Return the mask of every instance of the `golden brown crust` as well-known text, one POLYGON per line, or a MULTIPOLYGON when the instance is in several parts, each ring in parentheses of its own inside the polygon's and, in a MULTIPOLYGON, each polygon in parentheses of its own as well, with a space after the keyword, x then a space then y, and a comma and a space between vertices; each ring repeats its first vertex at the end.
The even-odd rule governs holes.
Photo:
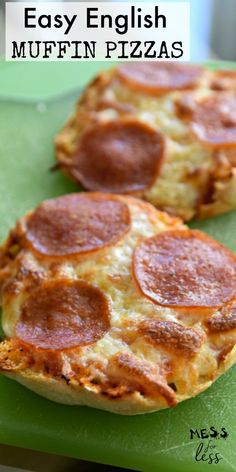
POLYGON ((206 325, 209 331, 213 333, 229 332, 230 331, 236 329, 236 302, 234 299, 234 301, 224 307, 221 312, 218 312, 214 314, 206 321, 206 325))
POLYGON ((230 70, 219 70, 214 72, 214 74, 210 85, 213 91, 231 91, 236 92, 236 71, 230 70))
POLYGON ((167 405, 172 406, 176 405, 176 399, 174 391, 165 383, 161 377, 158 378, 154 368, 150 366, 150 364, 146 362, 138 360, 135 356, 125 353, 118 353, 110 359, 108 369, 112 379, 122 378, 122 382, 127 381, 129 385, 135 386, 135 390, 137 390, 144 395, 146 395, 151 398, 157 398, 166 401, 167 405))
POLYGON ((24 350, 23 345, 16 340, 6 340, 0 343, 0 361, 1 371, 5 372, 7 371, 12 372, 24 370, 26 368, 31 364, 31 357, 29 354, 29 352, 24 350))

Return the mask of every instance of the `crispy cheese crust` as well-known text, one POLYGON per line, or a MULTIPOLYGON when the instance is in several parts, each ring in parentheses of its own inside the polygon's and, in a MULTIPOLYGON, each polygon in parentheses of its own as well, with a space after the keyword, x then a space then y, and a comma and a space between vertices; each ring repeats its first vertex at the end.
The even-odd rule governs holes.
MULTIPOLYGON (((196 218, 205 218, 229 211, 236 207, 236 139, 229 145, 223 141, 216 146, 209 142, 203 142, 200 138, 200 132, 194 133, 194 129, 199 130, 199 123, 192 126, 194 107, 210 98, 215 102, 215 97, 222 96, 222 100, 236 100, 236 72, 213 72, 203 69, 198 79, 192 86, 177 90, 165 88, 154 91, 145 82, 144 76, 140 76, 140 70, 133 69, 129 75, 129 65, 125 65, 125 75, 119 67, 100 74, 89 84, 80 98, 74 113, 55 139, 56 157, 62 171, 86 189, 131 194, 142 198, 160 209, 181 217, 186 221, 196 218), (93 179, 88 179, 88 171, 90 178, 91 169, 88 170, 88 163, 91 159, 91 168, 99 174, 98 169, 93 166, 96 161, 102 162, 105 154, 111 155, 117 151, 102 131, 102 126, 126 121, 133 120, 137 125, 144 124, 163 136, 165 143, 165 151, 160 156, 156 174, 151 170, 153 178, 142 187, 116 190, 115 177, 111 186, 107 188, 104 180, 98 183, 93 179), (99 139, 96 135, 96 143, 91 140, 92 132, 100 127, 101 153, 97 152, 99 139), (106 149, 104 142, 109 141, 106 149), (83 152, 86 146, 87 154, 83 152)), ((235 108, 229 122, 224 124, 226 133, 228 127, 232 127, 232 137, 236 132, 235 108)), ((140 166, 135 148, 133 143, 132 157, 137 174, 140 166)), ((106 161, 104 165, 104 179, 107 172, 110 182, 112 181, 106 161)), ((170 67, 172 75, 177 77, 176 64, 170 67)), ((219 122, 211 123, 211 119, 207 117, 210 126, 218 128, 219 122)), ((199 115, 202 119, 206 113, 200 109, 199 115)), ((137 130, 137 147, 142 146, 138 141, 139 134, 137 130)), ((146 77, 151 75, 147 68, 146 77)), ((128 166, 127 160, 124 160, 124 166, 128 166)), ((116 157, 121 163, 121 155, 116 157)), ((123 155, 127 153, 128 146, 123 155)), ((134 176, 135 169, 131 172, 134 176)))
MULTIPOLYGON (((1 303, 3 311, 2 323, 6 338, 0 345, 0 368, 1 372, 51 400, 72 405, 86 405, 121 414, 139 414, 174 406, 183 400, 195 396, 210 386, 212 382, 232 365, 236 357, 236 307, 232 300, 223 307, 194 307, 162 306, 145 296, 140 289, 132 271, 133 255, 135 248, 161 234, 178 235, 191 233, 178 218, 172 217, 133 197, 102 195, 102 201, 120 202, 128 209, 130 217, 123 211, 118 215, 127 225, 114 241, 114 234, 102 232, 100 227, 96 229, 96 239, 91 237, 93 226, 85 222, 86 235, 91 232, 89 242, 95 245, 83 252, 85 241, 80 240, 81 246, 71 257, 68 253, 58 254, 63 234, 55 233, 57 253, 53 254, 52 242, 37 229, 36 220, 41 222, 42 210, 29 213, 19 220, 1 249, 0 256, 1 303), (41 238, 48 253, 37 245, 31 235, 34 222, 34 238, 41 238), (81 311, 76 332, 73 324, 77 311, 81 311), (112 237, 112 243, 106 243, 112 237), (55 324, 52 316, 56 316, 55 324)), ((44 216, 55 207, 61 211, 64 196, 44 204, 44 216)), ((82 194, 82 198, 101 200, 100 194, 82 194)), ((98 212, 106 225, 104 207, 100 208, 92 218, 97 218, 98 212)), ((77 194, 66 202, 73 202, 72 218, 76 221, 73 199, 80 198, 77 194)), ((66 233, 69 240, 71 236, 68 219, 66 233)), ((61 218, 60 231, 66 221, 61 218)), ((230 255, 234 264, 234 256, 230 255)))

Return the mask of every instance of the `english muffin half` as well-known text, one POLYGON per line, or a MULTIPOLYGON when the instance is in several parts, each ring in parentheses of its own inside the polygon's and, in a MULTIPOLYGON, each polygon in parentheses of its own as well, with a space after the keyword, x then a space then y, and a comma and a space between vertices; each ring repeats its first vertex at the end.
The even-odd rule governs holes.
POLYGON ((174 406, 183 400, 195 396, 210 386, 215 379, 229 368, 235 360, 236 324, 236 258, 228 249, 201 232, 186 228, 179 219, 157 210, 149 204, 133 197, 94 193, 78 193, 47 200, 19 220, 0 251, 0 280, 3 329, 6 337, 0 344, 0 371, 47 398, 62 403, 74 405, 86 405, 122 414, 138 414, 174 406))
POLYGON ((236 71, 210 71, 203 67, 194 65, 164 62, 132 62, 123 64, 100 74, 87 86, 79 101, 74 113, 56 138, 56 155, 60 169, 87 190, 124 194, 129 194, 143 198, 158 208, 181 217, 186 221, 195 218, 203 218, 226 212, 236 207, 236 71))

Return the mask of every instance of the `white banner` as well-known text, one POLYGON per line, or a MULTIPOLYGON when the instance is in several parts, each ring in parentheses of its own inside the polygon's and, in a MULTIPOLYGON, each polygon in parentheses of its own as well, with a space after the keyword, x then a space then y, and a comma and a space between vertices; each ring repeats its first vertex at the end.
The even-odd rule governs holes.
POLYGON ((151 60, 168 60, 190 61, 190 7, 188 2, 161 2, 155 3, 143 2, 131 3, 115 2, 46 2, 22 2, 18 3, 6 2, 6 60, 35 61, 69 61, 78 60, 82 61, 151 60))

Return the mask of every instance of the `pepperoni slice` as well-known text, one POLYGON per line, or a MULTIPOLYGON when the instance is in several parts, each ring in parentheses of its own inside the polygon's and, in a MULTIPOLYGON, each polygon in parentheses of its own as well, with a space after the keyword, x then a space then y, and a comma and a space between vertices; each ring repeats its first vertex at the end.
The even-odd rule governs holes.
POLYGON ((115 121, 103 122, 97 124, 90 128, 82 135, 80 143, 73 160, 73 168, 71 171, 74 177, 86 188, 90 190, 94 190, 117 193, 123 193, 143 190, 150 186, 155 179, 160 169, 164 156, 165 143, 162 134, 158 132, 150 126, 136 119, 129 119, 126 118, 115 121))
POLYGON ((178 90, 191 89, 195 88, 203 73, 203 68, 199 66, 186 64, 182 64, 174 62, 162 62, 159 61, 155 62, 136 62, 122 64, 117 69, 117 73, 120 79, 126 83, 130 88, 154 95, 164 93, 170 92, 174 90, 178 90))
POLYGON ((47 283, 33 291, 23 305, 21 315, 16 327, 16 334, 19 339, 38 348, 55 350, 59 349, 74 348, 80 346, 94 343, 103 337, 109 328, 109 312, 108 303, 102 291, 83 281, 54 281, 47 283))
POLYGON ((140 289, 143 294, 159 305, 177 307, 215 307, 220 306, 232 298, 236 289, 236 257, 222 245, 200 231, 194 230, 179 231, 174 230, 165 232, 144 240, 135 250, 134 255, 133 269, 135 278, 140 289))
POLYGON ((84 253, 96 250, 116 242, 127 232, 130 226, 130 213, 127 205, 121 201, 111 196, 103 195, 80 193, 82 194, 72 194, 45 201, 38 207, 29 219, 27 223, 26 239, 36 251, 44 255, 51 256, 66 256, 84 253))
POLYGON ((222 94, 214 94, 207 98, 196 106, 192 116, 191 128, 194 133, 201 142, 217 147, 218 146, 236 146, 236 97, 222 94))
POLYGON ((214 77, 212 81, 211 82, 211 88, 212 90, 223 91, 235 91, 236 89, 236 71, 228 70, 219 70, 214 73, 214 77))

